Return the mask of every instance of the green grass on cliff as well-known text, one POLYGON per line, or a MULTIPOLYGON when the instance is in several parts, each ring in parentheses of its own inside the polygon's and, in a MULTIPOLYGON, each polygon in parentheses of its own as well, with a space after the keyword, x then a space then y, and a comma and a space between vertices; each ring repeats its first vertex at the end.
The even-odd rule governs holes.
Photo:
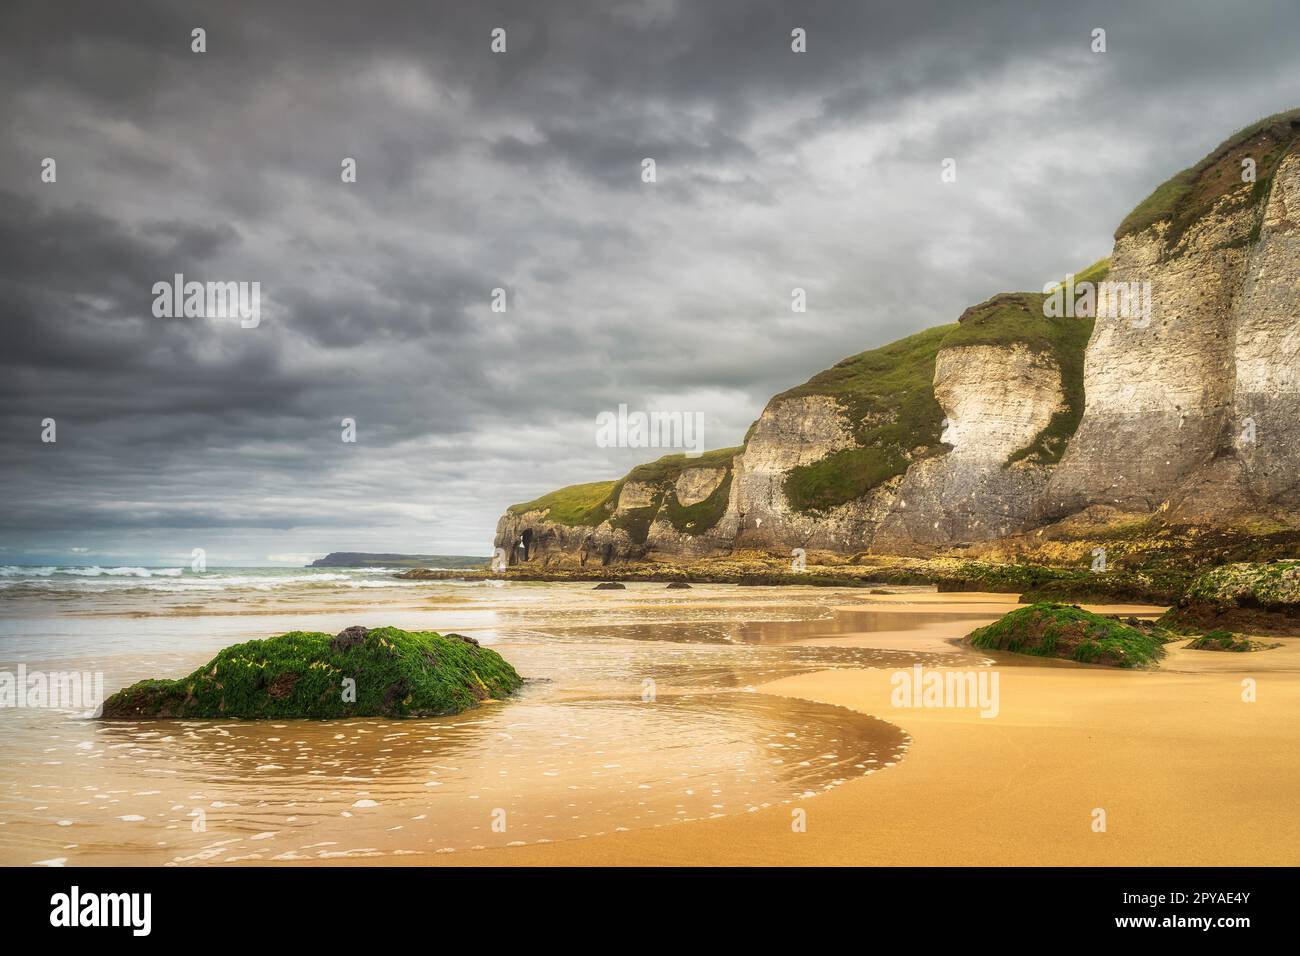
MULTIPOLYGON (((1074 274, 1074 282, 1076 286, 1083 282, 1098 283, 1106 279, 1110 271, 1111 261, 1110 257, 1104 257, 1074 274)), ((1053 288, 1058 289, 1065 285, 1064 279, 1053 288)))
POLYGON ((792 506, 799 511, 823 511, 860 497, 885 481, 904 472, 913 460, 945 452, 946 448, 941 442, 943 412, 933 393, 935 359, 946 337, 957 325, 935 327, 890 344, 849 357, 806 382, 775 397, 772 402, 811 395, 833 397, 844 412, 858 447, 837 451, 812 464, 791 469, 783 489, 792 506))
POLYGON ((1258 204, 1268 195, 1273 175, 1282 158, 1300 141, 1300 108, 1267 117, 1235 133, 1195 165, 1178 173, 1160 185, 1126 217, 1115 232, 1115 239, 1138 233, 1160 222, 1170 223, 1163 242, 1167 250, 1174 248, 1188 228, 1204 215, 1223 197, 1236 193, 1244 203, 1258 204), (1248 157, 1256 162, 1256 179, 1253 184, 1242 182, 1242 160, 1248 157))
POLYGON ((708 451, 692 458, 682 453, 666 455, 657 460, 634 467, 622 480, 660 484, 677 481, 683 471, 695 468, 729 467, 733 458, 743 449, 739 446, 708 451))
MULTIPOLYGON (((1095 322, 1090 318, 1044 315, 1044 293, 1003 293, 970 308, 961 316, 957 329, 944 338, 943 348, 970 345, 1008 346, 1021 343, 1031 350, 1050 354, 1061 371, 1064 402, 1029 444, 1011 454, 1007 463, 1054 464, 1060 460, 1082 417, 1084 404, 1083 366, 1086 349, 1095 322)), ((1076 274, 1074 284, 1102 282, 1109 273, 1110 260, 1104 257, 1076 274)))
MULTIPOLYGON (((1033 440, 1010 455, 1007 463, 1054 464, 1059 461, 1082 416, 1084 404, 1083 368, 1085 351, 1094 324, 1090 318, 1044 316, 1042 292, 1003 293, 965 311, 956 325, 941 326, 847 359, 774 400, 810 395, 827 395, 835 399, 845 412, 858 445, 834 452, 811 464, 792 469, 785 482, 785 494, 795 511, 819 513, 860 497, 903 472, 915 460, 946 452, 947 447, 939 442, 944 414, 933 393, 935 358, 942 348, 984 345, 1003 347, 1021 343, 1033 351, 1049 353, 1061 370, 1064 398, 1062 405, 1033 440)), ((1075 282, 1103 280, 1109 269, 1109 259, 1102 259, 1076 275, 1075 282)))
POLYGON ((569 486, 547 494, 531 501, 509 506, 508 513, 519 515, 531 511, 544 511, 546 520, 569 526, 597 526, 608 518, 614 527, 624 530, 635 543, 642 544, 647 540, 651 525, 662 513, 678 531, 688 534, 701 534, 713 528, 725 512, 729 495, 734 457, 743 450, 742 446, 707 451, 693 458, 681 453, 666 455, 654 461, 636 466, 621 479, 569 486), (690 506, 681 505, 677 500, 674 487, 682 472, 694 468, 716 468, 724 470, 723 480, 707 498, 690 506), (652 504, 615 515, 617 503, 624 486, 631 481, 653 486, 652 504))
MULTIPOLYGON (((945 453, 949 448, 940 441, 944 414, 932 391, 936 358, 942 348, 977 345, 1007 346, 1020 343, 1035 351, 1050 353, 1061 370, 1064 401, 1045 427, 1026 446, 1013 452, 1006 463, 1057 464, 1083 415, 1083 356, 1093 327, 1092 319, 1044 316, 1042 292, 1003 293, 965 311, 957 323, 935 327, 881 347, 854 355, 773 398, 773 402, 806 396, 828 396, 843 412, 856 445, 791 470, 784 483, 785 494, 795 511, 817 514, 861 497, 904 472, 915 461, 945 453)), ((651 524, 662 515, 679 531, 696 535, 714 528, 727 508, 733 458, 743 450, 743 446, 708 452, 695 459, 673 454, 633 468, 623 479, 570 486, 508 509, 514 515, 533 510, 549 511, 546 519, 560 524, 595 526, 609 518, 638 544, 646 541, 651 524), (707 500, 688 507, 677 503, 670 486, 689 467, 725 467, 724 481, 707 500), (611 518, 623 485, 630 480, 658 486, 653 504, 611 518)), ((1075 275, 1075 282, 1101 282, 1109 271, 1110 259, 1101 259, 1075 275)))
POLYGON ((1128 214, 1116 231, 1114 237, 1117 241, 1124 236, 1141 232, 1158 222, 1170 219, 1175 208, 1189 192, 1194 177, 1191 169, 1181 171, 1158 186, 1153 192, 1128 214))
POLYGON ((342 646, 331 635, 317 632, 292 632, 268 639, 250 641, 222 649, 214 659, 180 680, 145 680, 117 692, 104 703, 103 715, 109 719, 160 717, 175 718, 339 718, 369 716, 401 717, 452 714, 471 708, 484 699, 503 697, 522 686, 522 678, 498 653, 459 637, 385 627, 370 630, 353 646, 342 646), (344 700, 344 679, 355 680, 355 701, 344 700))
POLYGON ((970 642, 975 647, 1046 657, 1064 658, 1083 663, 1095 663, 1126 668, 1151 666, 1164 654, 1162 643, 1155 633, 1148 634, 1118 620, 1089 612, 1073 606, 1051 603, 1037 603, 1011 612, 996 622, 971 633, 970 642))
POLYGON ((689 506, 680 504, 675 494, 666 495, 663 505, 663 514, 677 531, 689 534, 699 534, 714 528, 725 514, 728 504, 733 474, 732 464, 730 458, 726 464, 724 478, 708 497, 689 506))
MULTIPOLYGON (((1003 346, 1022 344, 1034 351, 1048 353, 1060 369, 1064 399, 1061 407, 1053 413, 1046 426, 1024 447, 1013 452, 1006 463, 1055 464, 1060 460, 1082 417, 1084 406, 1084 354, 1095 323, 1092 318, 1044 315, 1044 293, 1004 293, 967 310, 961 318, 958 328, 944 339, 943 347, 985 344, 1003 346)), ((1109 260, 1100 260, 1075 277, 1075 282, 1102 280, 1108 271, 1109 260)))
POLYGON ((575 526, 596 526, 610 516, 606 506, 620 482, 611 480, 567 486, 528 502, 508 506, 508 512, 518 515, 531 511, 545 511, 548 519, 559 524, 575 526))
POLYGON ((663 456, 658 460, 634 467, 619 483, 613 498, 615 504, 624 484, 631 482, 646 483, 654 489, 653 501, 649 506, 630 510, 611 519, 612 525, 625 531, 636 544, 643 544, 648 538, 650 526, 661 516, 666 517, 677 531, 694 535, 702 534, 713 528, 725 512, 729 495, 734 457, 744 449, 738 446, 709 451, 693 458, 681 453, 663 456), (721 469, 725 472, 719 485, 706 499, 690 506, 682 506, 676 497, 675 483, 684 471, 695 468, 721 469))
POLYGON ((958 325, 943 338, 943 348, 986 345, 999 346, 1024 345, 1034 351, 1054 351, 1054 328, 1044 316, 1043 307, 1044 294, 1031 292, 999 293, 982 303, 967 308, 960 317, 958 325))

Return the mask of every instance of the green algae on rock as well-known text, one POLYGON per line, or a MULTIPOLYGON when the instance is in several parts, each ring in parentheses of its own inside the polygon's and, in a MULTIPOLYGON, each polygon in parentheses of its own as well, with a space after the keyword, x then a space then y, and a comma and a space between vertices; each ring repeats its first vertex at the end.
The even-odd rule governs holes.
POLYGON ((1283 646, 1279 643, 1267 643, 1242 637, 1225 630, 1214 630, 1185 644, 1186 649, 1195 650, 1238 652, 1253 652, 1283 646))
POLYGON ((523 681, 511 665, 492 650, 479 646, 472 638, 428 632, 410 632, 391 627, 369 629, 353 625, 334 637, 324 633, 298 631, 226 647, 204 666, 178 680, 154 679, 141 681, 112 695, 103 706, 104 719, 173 718, 292 718, 409 717, 455 714, 517 690, 523 681))
POLYGON ((1175 607, 1171 608, 1160 621, 1165 626, 1186 632, 1201 632, 1208 629, 1224 628, 1247 633, 1259 632, 1300 635, 1300 560, 1285 560, 1266 563, 1232 563, 1215 568, 1197 577, 1175 607))
POLYGON ((1152 666, 1164 655, 1163 640, 1154 627, 1148 631, 1115 618, 1092 613, 1075 606, 1050 603, 1038 603, 1010 612, 997 622, 970 633, 969 640, 974 647, 1046 657, 1053 657, 1126 668, 1152 666))

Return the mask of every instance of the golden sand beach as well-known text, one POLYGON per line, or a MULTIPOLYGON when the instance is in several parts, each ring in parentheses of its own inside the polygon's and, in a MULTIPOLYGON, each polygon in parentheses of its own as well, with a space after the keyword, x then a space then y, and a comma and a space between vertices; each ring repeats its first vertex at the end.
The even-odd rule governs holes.
MULTIPOLYGON (((1251 653, 1192 651, 1175 642, 1157 669, 1129 671, 973 649, 963 636, 1019 606, 1014 595, 719 585, 672 592, 644 583, 605 593, 581 584, 506 585, 400 582, 376 573, 341 582, 238 580, 214 599, 179 582, 66 598, 71 613, 51 617, 44 596, 7 605, 11 644, 28 665, 103 670, 110 689, 156 674, 185 674, 233 641, 305 627, 331 632, 357 621, 466 632, 492 644, 531 680, 521 695, 453 717, 421 720, 99 722, 48 709, 2 713, 9 755, 0 774, 0 860, 10 864, 333 865, 1159 865, 1300 863, 1300 720, 1300 638, 1251 653), (996 716, 969 706, 895 706, 894 681, 916 669, 997 679, 996 716), (509 828, 493 829, 498 807, 509 814, 509 828), (194 616, 196 599, 214 613, 194 616)), ((1156 616, 1159 607, 1108 605, 1092 611, 1156 616)))
MULTIPOLYGON (((790 806, 675 826, 671 832, 640 830, 589 839, 456 855, 457 865, 883 865, 887 866, 1034 865, 1297 865, 1300 860, 1300 767, 1294 759, 1300 745, 1300 641, 1249 655, 1192 651, 1175 644, 1159 670, 1133 672, 1003 657, 996 665, 1001 675, 1000 715, 986 720, 973 709, 901 709, 890 706, 890 673, 885 670, 842 670, 785 678, 757 688, 764 692, 835 704, 884 717, 910 733, 914 741, 906 758, 883 774, 852 781, 797 806, 806 811, 806 832, 794 831, 790 806), (1256 681, 1257 700, 1242 701, 1243 679, 1256 681), (1094 831, 1094 810, 1105 811, 1105 832, 1094 831)), ((832 638, 885 646, 920 640, 932 647, 941 632, 954 637, 969 627, 944 624, 916 631, 832 638)), ((979 605, 995 616, 1013 608, 1006 595, 923 595, 917 603, 979 605)), ((1154 609, 1094 607, 1099 613, 1154 609)), ((407 858, 410 865, 452 860, 407 858)))

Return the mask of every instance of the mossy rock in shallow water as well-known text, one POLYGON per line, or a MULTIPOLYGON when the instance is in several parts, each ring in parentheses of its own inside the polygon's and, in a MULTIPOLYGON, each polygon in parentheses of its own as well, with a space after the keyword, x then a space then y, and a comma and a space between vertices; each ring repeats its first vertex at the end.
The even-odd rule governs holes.
POLYGON ((1238 652, 1251 652, 1270 649, 1283 646, 1279 643, 1267 643, 1239 636, 1225 630, 1215 630, 1192 640, 1186 645, 1186 649, 1199 650, 1238 652))
MULTIPOLYGON (((1153 639, 1156 643, 1161 645, 1168 644, 1183 640, 1183 636, 1165 628, 1155 620, 1117 614, 1105 614, 1106 618, 1133 629, 1153 639)), ((1070 605, 1074 608, 1079 605, 1070 605)))
POLYGON ((1075 606, 1050 603, 1037 603, 1011 612, 996 622, 971 633, 969 640, 974 647, 1128 668, 1154 665, 1164 653, 1162 638, 1154 626, 1149 632, 1115 618, 1091 613, 1075 606))
POLYGON ((498 654, 463 636, 385 628, 350 627, 336 636, 318 632, 293 632, 263 640, 255 640, 225 648, 210 662, 181 680, 145 680, 117 692, 103 704, 104 719, 168 718, 291 718, 401 717, 434 716, 458 713, 489 699, 502 697, 521 687, 522 677, 498 654))

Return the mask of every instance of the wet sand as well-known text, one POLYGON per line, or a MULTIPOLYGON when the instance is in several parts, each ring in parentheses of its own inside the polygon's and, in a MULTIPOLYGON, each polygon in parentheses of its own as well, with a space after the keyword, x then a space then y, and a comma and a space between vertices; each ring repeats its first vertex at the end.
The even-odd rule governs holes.
MULTIPOLYGON (((464 855, 478 849, 565 840, 751 812, 806 797, 892 767, 906 754, 907 736, 890 722, 838 707, 755 691, 755 686, 781 677, 839 667, 908 667, 935 657, 918 651, 803 645, 803 637, 874 627, 872 614, 836 613, 842 594, 804 589, 702 588, 681 596, 647 585, 609 594, 571 585, 504 587, 425 585, 332 594, 306 622, 329 632, 358 621, 468 633, 499 649, 529 680, 520 694, 453 717, 403 721, 94 721, 79 713, 36 707, 0 710, 6 754, 0 765, 0 863, 60 865, 148 864, 184 866, 464 855)), ((188 673, 226 643, 303 626, 299 607, 314 600, 295 582, 287 590, 219 595, 213 606, 235 606, 240 614, 192 615, 186 603, 159 603, 145 619, 135 595, 68 596, 62 613, 51 617, 45 604, 8 604, 3 643, 28 668, 103 670, 108 691, 145 676, 188 673)))
MULTIPOLYGON (((61 722, 45 711, 5 715, 11 750, 0 785, 0 857, 8 862, 370 865, 1099 865, 1294 864, 1300 861, 1300 638, 1274 650, 1245 654, 1188 651, 1177 644, 1157 671, 1131 672, 974 651, 959 639, 1018 605, 1006 594, 713 587, 666 594, 650 585, 603 593, 563 584, 429 593, 421 589, 351 598, 373 619, 475 633, 540 682, 520 698, 439 722, 162 722, 107 726, 61 722), (983 719, 976 710, 899 708, 891 703, 891 676, 916 665, 943 670, 998 672, 999 714, 983 719), (1241 701, 1244 677, 1257 680, 1258 701, 1241 701), (207 832, 191 831, 196 806, 207 810, 207 832), (494 832, 490 813, 508 808, 508 828, 494 832), (657 700, 642 700, 644 676, 654 675, 657 700), (1097 808, 1106 811, 1106 832, 1093 832, 1097 808), (796 811, 806 815, 806 831, 791 827, 796 811)), ((75 623, 50 625, 68 660, 103 660, 119 684, 145 674, 186 669, 245 629, 266 633, 261 606, 230 618, 194 618, 184 609, 149 626, 115 606, 82 637, 75 623), (196 643, 176 648, 178 627, 196 643)), ((26 623, 12 629, 19 648, 51 645, 26 623)), ((311 621, 325 631, 357 620, 355 607, 311 621)), ((1097 611, 1153 616, 1160 608, 1111 605, 1097 611)), ((289 621, 298 609, 271 607, 289 621)))
MULTIPOLYGON (((1274 650, 1245 654, 1192 651, 1174 644, 1161 670, 1134 672, 1070 666, 1000 665, 1001 707, 998 718, 982 719, 975 710, 894 708, 888 670, 845 670, 789 677, 761 686, 761 691, 836 704, 880 716, 908 731, 913 741, 906 758, 887 773, 848 784, 797 805, 807 813, 806 833, 793 830, 790 806, 681 826, 668 841, 660 833, 632 832, 588 840, 467 855, 455 862, 476 865, 1062 865, 1298 865, 1300 857, 1300 639, 1274 650), (1257 702, 1243 702, 1241 681, 1256 680, 1257 702), (1094 832, 1094 810, 1105 810, 1105 832, 1094 832)), ((892 644, 907 640, 907 632, 867 638, 892 644)), ((925 629, 922 641, 932 642, 948 625, 925 629)))

